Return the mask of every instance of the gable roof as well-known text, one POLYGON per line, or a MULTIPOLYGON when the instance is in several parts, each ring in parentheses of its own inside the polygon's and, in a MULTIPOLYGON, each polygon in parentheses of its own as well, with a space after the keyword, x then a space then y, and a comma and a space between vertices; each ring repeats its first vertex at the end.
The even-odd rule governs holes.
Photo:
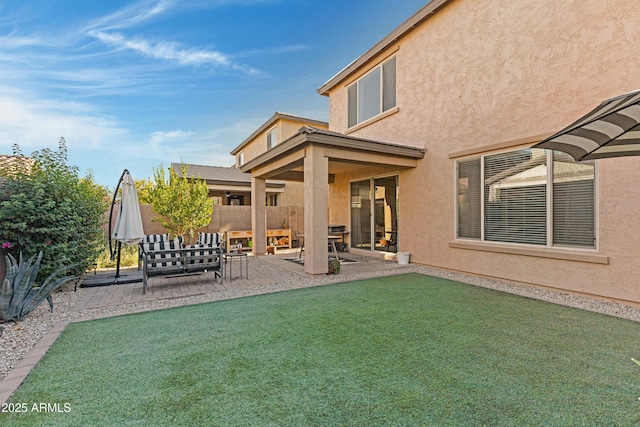
POLYGON ((289 120, 294 121, 303 122, 309 125, 323 126, 328 127, 328 123, 323 121, 312 119, 307 118, 286 113, 279 112, 275 112, 273 116, 262 125, 241 143, 230 152, 230 154, 235 155, 245 146, 259 135, 270 127, 277 121, 281 119, 289 120))
MULTIPOLYGON (((208 185, 228 185, 251 186, 251 175, 243 172, 234 166, 228 167, 210 166, 202 165, 186 164, 188 177, 204 179, 208 185)), ((285 186, 285 183, 280 181, 267 180, 266 187, 273 188, 280 188, 285 186)), ((182 176, 181 163, 172 163, 170 167, 180 176, 182 176)))
POLYGON ((328 92, 338 84, 352 74, 365 66, 378 55, 394 43, 406 35, 433 15, 453 0, 431 0, 417 12, 408 19, 402 24, 362 55, 317 89, 318 93, 328 97, 328 92))

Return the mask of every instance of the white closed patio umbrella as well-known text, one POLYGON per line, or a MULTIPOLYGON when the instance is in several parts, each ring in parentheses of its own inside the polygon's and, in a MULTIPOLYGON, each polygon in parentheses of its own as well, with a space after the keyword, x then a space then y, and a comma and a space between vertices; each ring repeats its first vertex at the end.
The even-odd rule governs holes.
MULTIPOLYGON (((119 186, 122 185, 121 200, 117 211, 117 215, 114 228, 111 234, 111 238, 117 242, 117 265, 115 277, 116 282, 124 284, 125 280, 119 280, 120 276, 120 257, 121 245, 135 245, 139 243, 144 236, 143 226, 135 183, 128 170, 125 169, 120 179, 114 195, 114 202, 119 186)), ((114 203, 112 201, 111 214, 113 214, 114 203)), ((112 249, 112 258, 116 255, 112 249)), ((111 226, 111 217, 109 223, 111 226)))

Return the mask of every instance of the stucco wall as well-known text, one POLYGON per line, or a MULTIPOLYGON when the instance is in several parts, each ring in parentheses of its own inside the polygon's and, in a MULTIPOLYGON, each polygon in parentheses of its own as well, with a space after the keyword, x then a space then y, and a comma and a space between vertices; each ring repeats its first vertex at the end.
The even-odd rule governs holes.
MULTIPOLYGON (((625 0, 555 0, 527 1, 493 0, 458 0, 451 3, 391 48, 397 50, 397 102, 399 112, 351 133, 356 136, 426 148, 426 155, 417 168, 400 172, 400 220, 401 250, 411 252, 413 262, 527 283, 640 303, 640 289, 635 278, 640 277, 640 221, 640 158, 599 160, 597 164, 597 206, 598 248, 594 251, 566 251, 570 253, 592 253, 609 256, 609 265, 453 248, 449 246, 455 236, 454 178, 456 162, 448 156, 462 150, 475 149, 482 150, 497 144, 554 132, 569 124, 605 99, 640 87, 640 7, 625 0)), ((346 85, 363 73, 366 68, 330 91, 330 121, 332 130, 346 133, 346 85)), ((336 215, 344 215, 344 209, 337 208, 336 215)))
POLYGON ((284 192, 278 194, 278 206, 304 206, 304 184, 300 182, 287 181, 285 184, 285 188, 284 192))

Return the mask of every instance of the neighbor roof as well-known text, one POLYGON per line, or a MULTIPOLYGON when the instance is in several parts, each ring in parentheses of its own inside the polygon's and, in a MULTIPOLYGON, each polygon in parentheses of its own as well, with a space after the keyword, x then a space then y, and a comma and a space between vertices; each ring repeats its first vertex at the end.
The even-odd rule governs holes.
POLYGON ((356 71, 360 69, 370 62, 380 53, 386 49, 391 45, 406 35, 429 18, 452 0, 431 0, 417 12, 383 39, 376 44, 361 56, 351 63, 319 88, 317 90, 320 95, 328 96, 329 91, 346 78, 356 71))
POLYGON ((239 145, 231 151, 232 156, 236 154, 245 146, 259 135, 270 127, 278 120, 282 119, 303 122, 309 125, 323 126, 328 127, 328 123, 323 121, 312 119, 307 118, 290 114, 279 112, 275 112, 273 116, 266 122, 262 125, 239 145))
MULTIPOLYGON (((234 166, 230 167, 224 167, 200 165, 186 164, 188 177, 204 179, 210 185, 228 185, 251 186, 251 175, 243 172, 234 166)), ((266 186, 272 188, 276 187, 280 188, 285 186, 285 183, 280 181, 267 180, 266 186)), ((181 163, 172 163, 171 167, 177 172, 179 176, 182 176, 181 167, 181 163)))

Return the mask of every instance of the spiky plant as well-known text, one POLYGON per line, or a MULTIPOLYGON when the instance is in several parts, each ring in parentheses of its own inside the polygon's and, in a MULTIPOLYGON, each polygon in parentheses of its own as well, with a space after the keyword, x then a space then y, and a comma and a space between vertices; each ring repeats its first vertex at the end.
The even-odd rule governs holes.
POLYGON ((41 250, 36 260, 35 254, 25 262, 21 252, 19 262, 10 254, 6 257, 7 273, 0 289, 0 322, 15 321, 21 321, 26 315, 32 311, 45 299, 49 302, 50 310, 53 311, 53 301, 51 294, 65 283, 75 278, 74 276, 56 277, 61 273, 75 266, 70 266, 61 268, 52 273, 40 286, 34 286, 43 254, 41 250))

